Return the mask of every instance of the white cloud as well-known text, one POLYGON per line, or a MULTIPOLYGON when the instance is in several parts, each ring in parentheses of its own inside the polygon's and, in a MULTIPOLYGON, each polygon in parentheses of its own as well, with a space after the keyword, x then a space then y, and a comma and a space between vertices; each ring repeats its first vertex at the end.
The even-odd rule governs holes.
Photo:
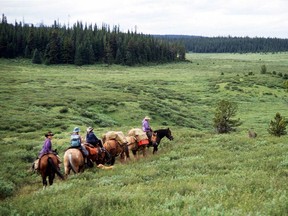
POLYGON ((44 22, 44 24, 51 25, 56 19, 62 24, 71 24, 80 21, 100 25, 104 23, 111 26, 119 24, 122 31, 133 29, 137 26, 137 31, 149 34, 182 34, 212 36, 244 36, 275 37, 288 38, 287 26, 288 14, 288 1, 284 0, 188 0, 120 0, 107 0, 101 1, 85 0, 0 0, 0 12, 5 14, 10 22, 26 20, 24 21, 28 23, 37 23, 44 22))

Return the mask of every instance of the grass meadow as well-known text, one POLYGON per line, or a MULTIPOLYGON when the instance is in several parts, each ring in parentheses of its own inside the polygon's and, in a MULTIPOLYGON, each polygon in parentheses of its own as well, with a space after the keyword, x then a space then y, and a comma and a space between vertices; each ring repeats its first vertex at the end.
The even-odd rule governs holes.
POLYGON ((267 133, 267 128, 277 112, 288 119, 288 93, 283 84, 284 80, 282 75, 288 74, 288 53, 248 54, 190 54, 185 57, 190 61, 179 63, 132 67, 112 65, 96 65, 77 67, 73 65, 35 65, 24 59, 0 59, 0 99, 1 103, 0 122, 0 215, 113 215, 134 216, 149 215, 153 216, 186 215, 288 215, 288 136, 275 137, 267 133), (79 126, 83 136, 87 126, 93 126, 98 137, 110 130, 120 130, 126 134, 132 127, 141 127, 141 121, 145 115, 150 115, 152 129, 170 128, 174 137, 174 141, 163 138, 157 155, 152 155, 152 149, 149 149, 148 156, 137 161, 133 159, 123 165, 117 160, 113 170, 102 170, 95 167, 76 175, 70 175, 64 182, 56 177, 53 185, 43 190, 40 176, 30 171, 30 167, 42 147, 45 132, 52 130, 55 135, 52 142, 62 158, 65 150, 69 145, 70 134, 75 126, 79 126), (242 124, 235 132, 228 134, 216 134, 213 127, 213 120, 216 104, 223 99, 238 103, 237 118, 241 119, 242 124), (248 137, 248 129, 256 131, 258 135, 254 140, 248 137), (263 75, 260 71, 262 65, 267 66, 267 73, 263 75))

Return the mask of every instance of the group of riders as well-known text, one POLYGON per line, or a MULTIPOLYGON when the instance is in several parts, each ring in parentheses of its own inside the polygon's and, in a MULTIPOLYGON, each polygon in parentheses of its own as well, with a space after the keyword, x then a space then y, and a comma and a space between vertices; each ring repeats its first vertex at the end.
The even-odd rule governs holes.
MULTIPOLYGON (((90 167, 93 166, 93 162, 88 159, 89 152, 87 150, 83 145, 84 141, 80 134, 80 129, 79 127, 75 127, 71 135, 70 142, 70 147, 68 148, 78 148, 82 153, 85 159, 85 164, 90 167)), ((111 157, 109 153, 103 146, 101 139, 98 139, 94 132, 93 133, 94 128, 90 127, 89 126, 86 130, 86 135, 85 140, 86 144, 91 145, 94 147, 98 148, 99 155, 100 154, 105 151, 105 156, 108 161, 111 157)), ((42 156, 49 153, 53 153, 57 155, 59 161, 61 164, 61 161, 59 157, 56 152, 52 149, 52 138, 54 135, 50 130, 49 132, 45 134, 46 139, 45 140, 42 148, 40 152, 39 153, 38 157, 32 166, 34 170, 38 170, 38 166, 39 160, 42 156)), ((142 121, 142 129, 146 134, 149 140, 151 139, 152 133, 152 129, 150 126, 150 119, 147 115, 142 121)))

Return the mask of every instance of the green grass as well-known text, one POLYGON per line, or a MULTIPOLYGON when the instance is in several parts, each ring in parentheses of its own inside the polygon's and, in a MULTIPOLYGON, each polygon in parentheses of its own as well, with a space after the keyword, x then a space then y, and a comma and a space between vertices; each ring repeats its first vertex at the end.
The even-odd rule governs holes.
POLYGON ((268 134, 267 128, 277 111, 287 118, 288 93, 283 84, 284 80, 277 73, 287 74, 288 53, 269 54, 188 54, 187 58, 192 62, 136 67, 96 65, 79 67, 63 65, 57 66, 33 65, 27 60, 20 59, 10 60, 0 59, 1 76, 0 87, 1 112, 0 139, 0 190, 1 194, 0 215, 175 215, 287 215, 288 209, 287 181, 288 171, 287 136, 275 137, 268 134), (67 181, 61 181, 57 178, 53 186, 43 191, 41 177, 29 171, 31 164, 41 149, 45 131, 52 130, 55 134, 53 141, 53 147, 58 149, 61 158, 69 144, 69 135, 75 126, 80 126, 83 136, 86 127, 93 126, 98 137, 110 130, 120 130, 126 133, 133 127, 141 127, 141 121, 146 114, 152 117, 151 125, 155 129, 170 127, 175 138, 173 142, 163 138, 157 155, 152 155, 150 148, 147 158, 121 165, 117 160, 114 170, 100 170, 92 168, 79 175, 71 175, 67 181), (237 118, 241 118, 242 124, 234 133, 221 135, 215 134, 212 121, 217 102, 222 99, 233 101, 238 104, 237 118), (248 139, 248 131, 252 127, 258 134, 257 139, 248 139), (267 74, 260 74, 262 64, 267 66, 267 74))

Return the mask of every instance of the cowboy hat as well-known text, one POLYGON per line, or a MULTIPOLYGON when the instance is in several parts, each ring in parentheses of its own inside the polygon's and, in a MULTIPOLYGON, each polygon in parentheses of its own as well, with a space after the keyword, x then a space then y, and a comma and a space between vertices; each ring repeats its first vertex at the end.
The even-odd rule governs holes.
POLYGON ((50 136, 54 136, 54 134, 50 131, 46 133, 45 136, 46 137, 50 136))
POLYGON ((146 120, 150 120, 151 118, 147 116, 146 115, 144 119, 146 120))
POLYGON ((87 132, 91 132, 94 128, 90 127, 88 127, 87 130, 87 132))

